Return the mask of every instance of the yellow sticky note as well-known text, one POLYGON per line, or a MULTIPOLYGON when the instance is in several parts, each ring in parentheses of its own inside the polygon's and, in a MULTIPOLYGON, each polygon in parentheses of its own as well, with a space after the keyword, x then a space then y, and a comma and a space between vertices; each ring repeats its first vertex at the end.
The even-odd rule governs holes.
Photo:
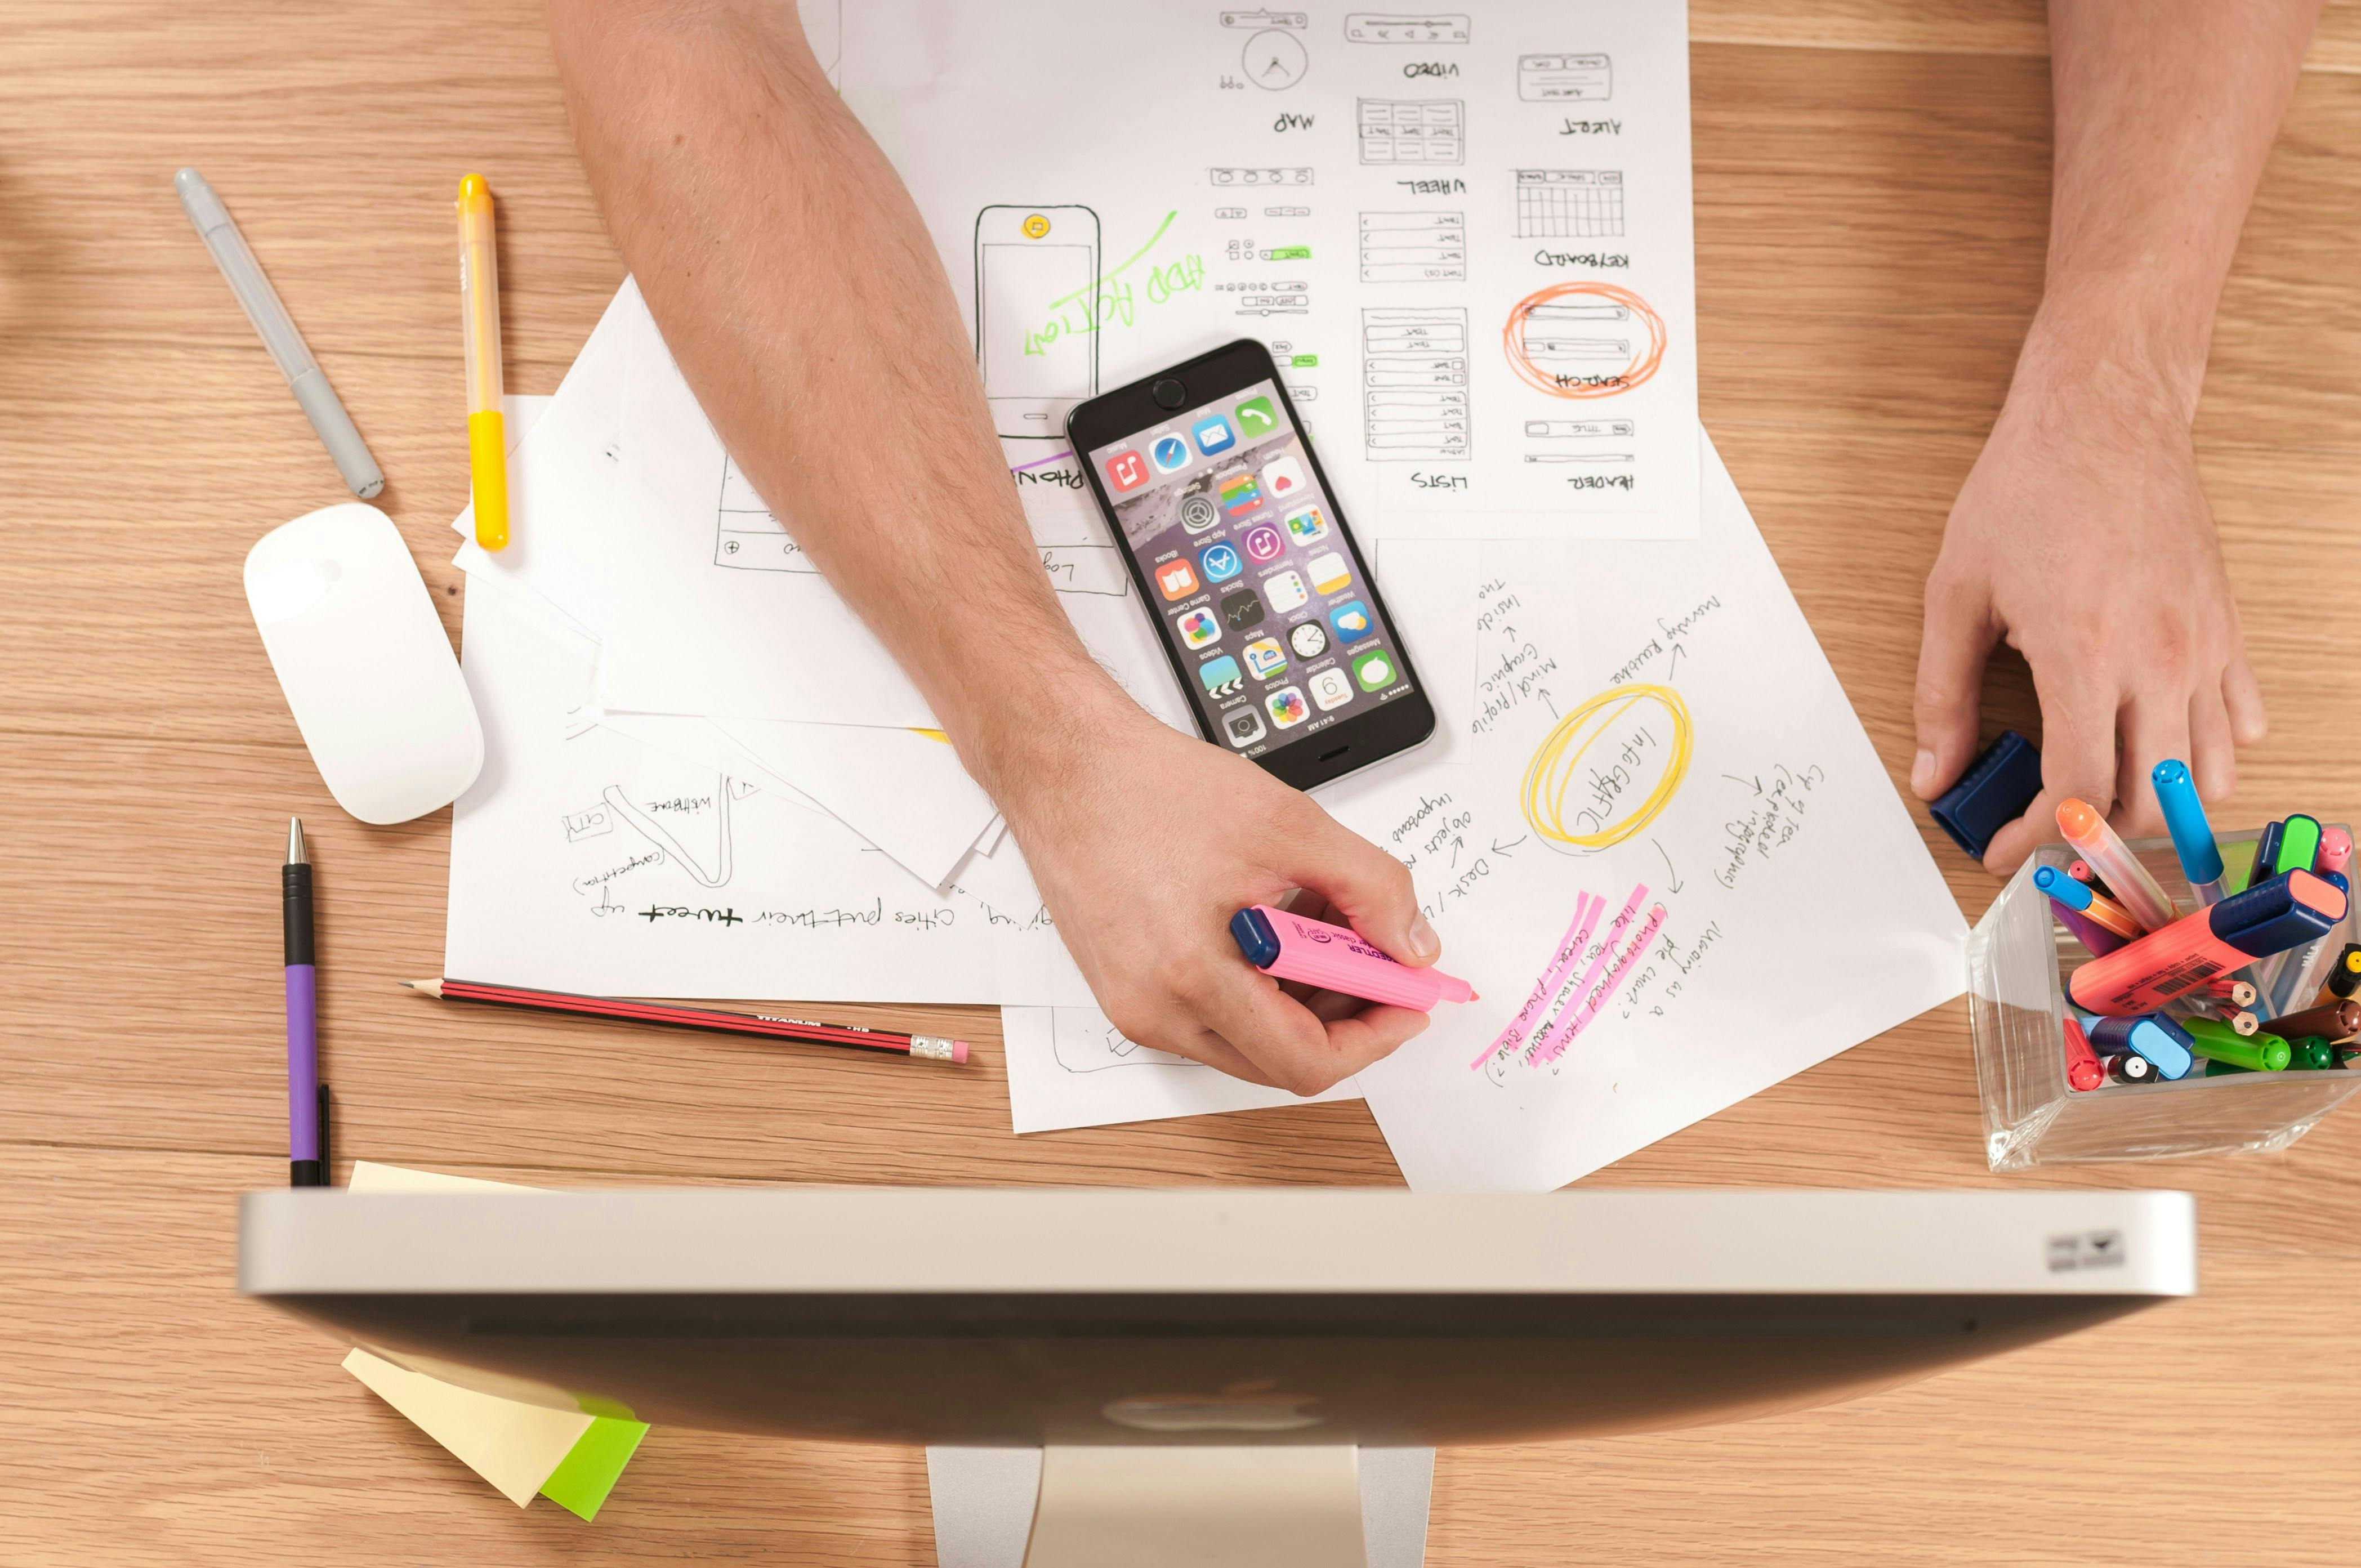
MULTIPOLYGON (((552 1498, 586 1519, 593 1518, 647 1429, 638 1422, 554 1408, 465 1387, 395 1364, 366 1349, 355 1348, 343 1363, 346 1369, 521 1508, 547 1486, 552 1498)), ((355 1163, 349 1186, 355 1191, 409 1192, 481 1190, 531 1191, 519 1185, 416 1170, 364 1161, 355 1163)))
POLYGON ((590 1414, 527 1404, 459 1387, 400 1366, 357 1347, 345 1358, 345 1368, 521 1508, 530 1503, 593 1423, 590 1414))

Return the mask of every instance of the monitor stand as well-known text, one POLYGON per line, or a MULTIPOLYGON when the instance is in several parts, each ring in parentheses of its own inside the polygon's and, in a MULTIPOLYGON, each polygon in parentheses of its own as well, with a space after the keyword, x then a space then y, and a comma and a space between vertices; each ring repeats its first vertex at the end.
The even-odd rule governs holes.
POLYGON ((939 1568, 1166 1568, 1217 1563, 1238 1568, 1422 1568, 1434 1450, 1270 1445, 1005 1448, 928 1448, 927 1452, 939 1568))

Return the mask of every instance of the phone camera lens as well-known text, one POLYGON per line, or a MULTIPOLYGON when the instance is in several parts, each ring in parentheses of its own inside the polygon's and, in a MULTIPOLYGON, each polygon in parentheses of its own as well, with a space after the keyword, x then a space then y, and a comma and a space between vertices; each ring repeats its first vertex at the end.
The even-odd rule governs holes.
POLYGON ((1155 381, 1150 389, 1151 400, 1160 408, 1170 411, 1180 409, 1187 400, 1186 387, 1176 378, 1167 378, 1155 381))

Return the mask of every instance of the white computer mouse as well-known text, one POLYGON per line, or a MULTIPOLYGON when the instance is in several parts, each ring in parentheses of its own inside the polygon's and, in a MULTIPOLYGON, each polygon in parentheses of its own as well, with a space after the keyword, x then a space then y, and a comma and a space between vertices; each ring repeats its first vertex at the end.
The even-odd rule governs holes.
POLYGON ((361 502, 346 502, 308 513, 272 531, 254 545, 244 562, 245 587, 265 648, 313 760, 338 805, 361 821, 383 825, 410 820, 449 804, 475 780, 485 758, 482 726, 429 593, 398 530, 379 510, 361 502))

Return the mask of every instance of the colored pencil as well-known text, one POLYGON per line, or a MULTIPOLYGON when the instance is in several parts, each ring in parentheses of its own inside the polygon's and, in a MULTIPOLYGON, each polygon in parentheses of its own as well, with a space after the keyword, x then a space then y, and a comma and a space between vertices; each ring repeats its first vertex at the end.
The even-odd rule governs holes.
POLYGON ((806 1020, 630 1000, 596 997, 472 981, 448 980, 401 981, 402 986, 434 998, 587 1015, 642 1024, 767 1037, 806 1044, 906 1055, 920 1059, 961 1064, 968 1060, 969 1047, 966 1042, 945 1037, 824 1024, 806 1020))

